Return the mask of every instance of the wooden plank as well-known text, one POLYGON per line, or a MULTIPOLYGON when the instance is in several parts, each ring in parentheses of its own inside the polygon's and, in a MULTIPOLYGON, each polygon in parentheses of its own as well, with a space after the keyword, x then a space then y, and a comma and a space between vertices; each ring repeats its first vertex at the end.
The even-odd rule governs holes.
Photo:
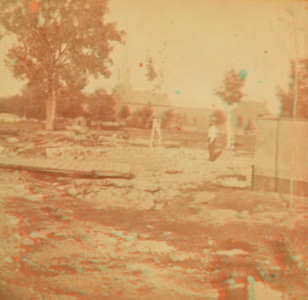
POLYGON ((69 160, 64 162, 63 163, 60 168, 62 170, 67 170, 65 171, 70 170, 71 170, 74 165, 74 161, 69 160))
POLYGON ((51 163, 50 163, 47 165, 45 166, 48 166, 49 169, 58 170, 59 170, 63 169, 64 163, 64 161, 60 161, 56 160, 54 161, 51 163))
POLYGON ((91 166, 90 164, 91 171, 92 172, 90 173, 95 172, 95 169, 96 171, 98 167, 99 169, 99 165, 97 161, 91 161, 91 166))
POLYGON ((117 173, 121 173, 121 167, 119 163, 112 163, 111 167, 113 172, 117 173))
POLYGON ((117 171, 118 173, 122 173, 122 164, 121 163, 117 163, 117 171))
POLYGON ((10 167, 14 169, 18 169, 41 170, 51 171, 66 172, 70 173, 75 171, 77 173, 90 174, 96 171, 98 176, 120 176, 125 173, 130 173, 130 167, 126 164, 114 163, 106 161, 99 161, 95 160, 89 161, 72 160, 42 159, 33 159, 29 160, 24 158, 17 157, 15 158, 10 158, 0 159, 0 166, 10 167))
POLYGON ((104 169, 108 172, 112 171, 112 164, 109 162, 107 162, 106 165, 106 169, 104 169))
POLYGON ((84 171, 88 173, 92 173, 94 168, 95 168, 96 164, 96 162, 92 161, 87 161, 85 165, 84 171))
POLYGON ((123 164, 122 167, 122 171, 124 174, 129 173, 130 173, 130 168, 127 164, 123 164))
POLYGON ((53 162, 46 160, 42 160, 38 162, 37 165, 38 167, 43 169, 44 168, 51 168, 49 167, 54 166, 54 162, 53 162))
POLYGON ((86 174, 91 174, 93 171, 94 166, 95 162, 91 161, 85 161, 85 163, 83 167, 83 172, 88 173, 86 174))
POLYGON ((83 161, 79 164, 78 169, 79 172, 87 173, 87 171, 89 168, 88 161, 83 161))

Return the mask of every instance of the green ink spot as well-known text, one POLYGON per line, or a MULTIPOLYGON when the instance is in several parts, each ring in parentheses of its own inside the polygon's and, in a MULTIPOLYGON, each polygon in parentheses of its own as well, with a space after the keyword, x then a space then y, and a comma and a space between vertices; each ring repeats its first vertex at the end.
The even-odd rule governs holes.
POLYGON ((38 23, 38 19, 36 19, 35 22, 38 23))
POLYGON ((275 278, 277 276, 274 274, 269 275, 273 278, 275 278))
POLYGON ((259 79, 259 83, 262 83, 261 79, 260 81, 259 79))
POLYGON ((176 93, 175 94, 179 95, 180 93, 180 91, 178 90, 174 92, 176 93))
POLYGON ((271 29, 271 33, 272 32, 275 30, 271 29))
POLYGON ((167 45, 167 42, 164 42, 164 45, 167 45))
POLYGON ((244 69, 242 69, 239 73, 238 75, 241 80, 242 78, 242 80, 246 78, 247 74, 247 71, 244 69))

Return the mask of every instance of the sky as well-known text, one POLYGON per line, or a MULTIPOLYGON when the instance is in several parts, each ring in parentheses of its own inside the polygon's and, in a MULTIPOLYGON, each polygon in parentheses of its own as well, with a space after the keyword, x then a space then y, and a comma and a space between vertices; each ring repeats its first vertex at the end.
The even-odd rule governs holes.
MULTIPOLYGON (((300 28, 308 28, 308 1, 273 1, 217 0, 213 1, 191 0, 110 0, 108 21, 116 22, 118 28, 127 32, 125 39, 127 43, 127 62, 130 72, 130 80, 134 89, 145 90, 149 87, 145 75, 145 61, 147 53, 153 57, 155 66, 160 69, 161 62, 165 61, 163 91, 167 93, 170 100, 174 106, 208 108, 214 106, 218 108, 223 107, 220 99, 213 94, 213 89, 219 87, 226 73, 233 67, 236 71, 247 70, 247 75, 245 89, 247 95, 245 100, 265 102, 270 111, 277 114, 279 107, 279 100, 276 95, 277 91, 277 85, 287 88, 290 74, 290 60, 295 58, 295 41, 292 27, 286 23, 292 20, 285 9, 292 9, 295 13, 295 18, 299 48, 299 56, 308 55, 307 31, 301 31, 300 28), (279 21, 283 17, 286 21, 279 21)), ((122 51, 118 45, 112 55, 114 66, 110 69, 113 73, 112 77, 108 79, 101 78, 97 80, 91 79, 85 90, 88 94, 98 88, 105 88, 109 91, 117 82, 118 69, 124 68, 120 58, 122 51)), ((11 74, 0 65, 1 69, 0 96, 8 96, 18 93, 24 83, 18 82, 12 78, 11 74)), ((12 37, 5 37, 1 42, 1 61, 6 50, 12 43, 12 37)))

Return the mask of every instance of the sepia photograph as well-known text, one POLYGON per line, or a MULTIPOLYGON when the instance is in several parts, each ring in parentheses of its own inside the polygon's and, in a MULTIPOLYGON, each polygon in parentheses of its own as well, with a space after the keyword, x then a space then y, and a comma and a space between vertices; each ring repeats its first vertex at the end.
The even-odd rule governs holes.
POLYGON ((308 1, 303 0, 0 0, 0 300, 308 300, 308 1))

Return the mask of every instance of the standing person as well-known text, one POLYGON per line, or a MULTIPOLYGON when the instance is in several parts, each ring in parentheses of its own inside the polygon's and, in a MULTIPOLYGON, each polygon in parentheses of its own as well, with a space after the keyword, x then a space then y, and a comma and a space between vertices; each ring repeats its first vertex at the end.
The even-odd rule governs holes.
POLYGON ((152 119, 150 123, 152 123, 152 129, 150 141, 150 146, 152 149, 154 140, 155 134, 156 132, 157 136, 157 145, 160 146, 161 144, 161 119, 154 115, 153 113, 152 119))
POLYGON ((211 161, 215 161, 221 153, 221 151, 216 151, 216 145, 218 134, 218 130, 215 123, 215 119, 211 119, 210 121, 208 133, 209 154, 209 160, 211 161))

